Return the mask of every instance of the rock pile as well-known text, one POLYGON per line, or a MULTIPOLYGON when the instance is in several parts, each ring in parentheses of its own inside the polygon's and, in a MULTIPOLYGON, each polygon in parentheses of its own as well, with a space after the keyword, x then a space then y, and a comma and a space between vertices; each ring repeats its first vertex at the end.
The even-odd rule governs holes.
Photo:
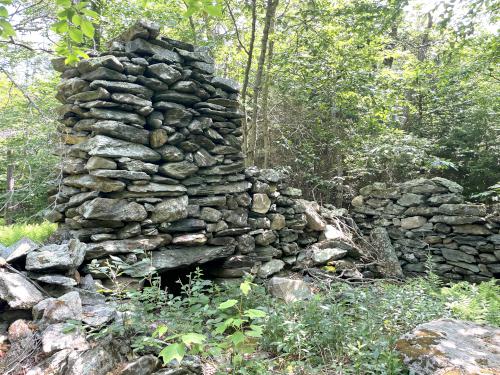
POLYGON ((351 212, 354 219, 367 236, 372 234, 373 229, 377 232, 385 231, 389 235, 404 272, 420 273, 425 272, 428 257, 435 272, 449 279, 480 281, 500 276, 500 210, 493 207, 488 213, 488 207, 483 204, 473 204, 465 202, 462 193, 463 187, 447 179, 437 177, 430 179, 418 179, 391 186, 381 183, 375 183, 359 190, 360 195, 353 199, 351 212))
POLYGON ((296 262, 300 249, 316 241, 327 225, 319 215, 319 208, 299 199, 302 191, 286 186, 284 174, 272 170, 244 169, 242 146, 241 114, 238 108, 238 84, 228 79, 214 77, 214 60, 206 50, 160 36, 156 26, 140 22, 111 44, 109 51, 82 61, 75 67, 56 66, 62 73, 63 80, 59 86, 57 97, 63 103, 59 112, 64 143, 61 187, 52 199, 57 203, 50 216, 71 237, 87 243, 86 262, 115 255, 129 264, 128 276, 141 277, 152 271, 163 271, 224 259, 213 273, 222 277, 239 277, 252 270, 262 277, 267 277, 296 262), (141 262, 141 255, 134 254, 137 249, 151 253, 151 262, 141 262))

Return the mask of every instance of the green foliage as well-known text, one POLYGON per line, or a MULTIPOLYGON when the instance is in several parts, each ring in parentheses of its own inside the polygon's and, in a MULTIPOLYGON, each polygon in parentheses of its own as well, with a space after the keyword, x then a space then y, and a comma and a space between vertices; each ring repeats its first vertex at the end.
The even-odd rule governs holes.
POLYGON ((2 225, 0 227, 0 244, 3 244, 5 246, 9 246, 24 237, 26 237, 38 243, 44 243, 57 228, 57 224, 47 222, 43 222, 39 224, 24 224, 2 225))
POLYGON ((5 38, 5 39, 15 35, 16 33, 8 19, 9 17, 8 11, 6 7, 6 6, 11 4, 13 2, 10 0, 0 0, 0 38, 5 38))
POLYGON ((128 266, 116 259, 111 263, 94 270, 106 274, 116 285, 115 289, 105 291, 111 298, 120 302, 115 305, 122 311, 121 320, 96 331, 90 331, 91 336, 99 338, 110 334, 129 339, 137 355, 152 353, 159 356, 165 364, 179 363, 191 355, 197 355, 217 365, 220 373, 249 374, 283 374, 287 373, 322 374, 341 372, 345 374, 403 374, 407 373, 395 348, 395 342, 404 333, 411 331, 417 325, 434 319, 452 317, 499 325, 499 290, 494 281, 475 285, 463 282, 442 289, 441 282, 429 268, 429 277, 411 279, 402 284, 394 284, 381 281, 373 284, 354 287, 343 283, 334 283, 322 289, 312 300, 287 303, 269 297, 263 288, 247 279, 240 283, 221 285, 203 279, 200 269, 190 274, 184 282, 179 280, 181 295, 175 296, 160 287, 160 280, 151 274, 147 277, 145 286, 140 291, 119 286, 119 276, 128 266))
POLYGON ((494 279, 490 281, 482 283, 478 285, 465 282, 460 282, 455 284, 448 288, 443 288, 442 293, 447 299, 448 305, 454 316, 460 319, 469 320, 482 323, 488 323, 495 326, 500 326, 500 287, 494 279))
POLYGON ((49 206, 48 198, 49 192, 55 185, 54 181, 57 176, 58 170, 56 166, 59 158, 53 154, 55 148, 59 147, 54 116, 57 103, 54 97, 55 77, 51 76, 35 81, 19 90, 0 73, 0 186, 4 189, 6 183, 8 166, 12 166, 14 181, 14 192, 8 192, 4 190, 0 191, 0 208, 10 207, 9 212, 5 213, 13 221, 39 221, 43 215, 43 211, 49 206))
POLYGON ((65 62, 67 64, 78 62, 80 58, 88 58, 88 56, 81 47, 87 41, 92 41, 95 31, 94 22, 98 21, 100 15, 92 9, 92 3, 85 1, 74 3, 70 0, 56 0, 57 7, 56 11, 58 21, 53 24, 50 29, 61 36, 61 40, 56 45, 56 51, 58 54, 66 57, 65 62))

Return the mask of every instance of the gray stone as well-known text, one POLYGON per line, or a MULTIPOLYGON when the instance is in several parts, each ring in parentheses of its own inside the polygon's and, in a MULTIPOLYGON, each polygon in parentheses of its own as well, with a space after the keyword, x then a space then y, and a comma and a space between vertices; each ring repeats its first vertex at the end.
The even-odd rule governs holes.
POLYGON ((149 75, 162 81, 167 84, 171 84, 181 79, 182 75, 179 71, 168 65, 164 63, 159 63, 148 66, 147 71, 149 75))
POLYGON ((56 323, 48 326, 42 333, 42 349, 44 353, 53 353, 60 350, 66 349, 85 350, 90 348, 80 327, 75 327, 73 330, 68 332, 66 323, 56 323))
POLYGON ((259 213, 264 214, 268 212, 270 208, 271 204, 271 200, 269 198, 267 194, 261 193, 254 193, 252 197, 252 204, 251 211, 259 213))
POLYGON ((145 118, 142 116, 134 113, 123 111, 111 109, 91 108, 87 116, 98 119, 103 120, 107 120, 116 121, 133 124, 145 125, 146 123, 145 118))
POLYGON ((398 205, 406 207, 423 205, 425 202, 425 197, 422 195, 410 193, 407 193, 402 195, 400 199, 398 199, 397 203, 398 205))
POLYGON ((450 225, 455 225, 470 224, 480 222, 484 222, 484 218, 477 216, 453 216, 435 215, 437 216, 432 217, 429 221, 433 223, 444 223, 450 225))
POLYGON ((106 304, 100 304, 96 305, 87 305, 83 306, 82 311, 82 321, 87 324, 93 327, 98 327, 110 322, 116 315, 116 309, 106 304))
POLYGON ((130 93, 145 98, 152 98, 153 91, 141 85, 133 83, 125 82, 120 82, 100 80, 97 80, 90 83, 90 88, 95 89, 101 87, 105 89, 110 92, 119 92, 130 93))
POLYGON ((445 374, 495 374, 500 367, 500 328, 452 319, 441 319, 418 325, 413 331, 402 336, 396 343, 395 347, 400 353, 404 362, 409 368, 410 374, 426 375, 445 374))
POLYGON ((103 67, 99 67, 92 71, 82 74, 80 78, 90 81, 99 80, 120 81, 127 81, 127 76, 114 70, 103 67))
POLYGON ((129 142, 136 143, 143 145, 149 145, 149 132, 144 129, 140 129, 136 127, 127 125, 118 121, 98 121, 92 125, 92 131, 96 134, 104 135, 108 136, 129 142))
POLYGON ((203 234, 202 233, 199 233, 195 234, 187 234, 176 236, 173 238, 172 243, 173 245, 194 246, 204 245, 207 241, 207 237, 203 234))
POLYGON ((80 188, 84 188, 97 191, 108 193, 109 192, 115 192, 124 190, 125 186, 123 182, 110 179, 106 178, 102 178, 89 175, 76 175, 72 176, 69 176, 63 179, 63 183, 68 186, 80 188))
POLYGON ((285 267, 285 263, 281 260, 277 259, 272 259, 261 266, 257 274, 260 278, 267 278, 279 272, 285 267))
POLYGON ((322 265, 326 264, 331 261, 341 259, 347 255, 347 250, 338 248, 327 248, 321 249, 317 248, 313 248, 312 259, 315 265, 322 265))
MULTIPOLYGON (((137 197, 141 196, 141 193, 154 193, 158 196, 176 196, 184 194, 186 192, 186 188, 181 185, 176 185, 157 183, 152 182, 144 185, 130 185, 126 188, 132 193, 128 197, 137 197), (133 194, 134 192, 139 194, 135 195, 133 194)), ((155 196, 154 194, 149 196, 155 196)))
POLYGON ((82 263, 86 253, 86 245, 75 239, 71 239, 66 243, 59 245, 54 244, 44 246, 28 254, 26 261, 26 269, 30 271, 65 270, 74 270, 79 267, 82 263))
POLYGON ((150 375, 160 364, 158 358, 152 355, 147 355, 142 357, 126 365, 119 373, 119 375, 150 375))
POLYGON ((325 222, 319 214, 319 205, 315 202, 308 201, 301 199, 296 202, 304 208, 304 212, 306 216, 307 228, 314 231, 321 231, 325 230, 326 226, 325 222))
POLYGON ((462 203, 464 198, 460 195, 456 194, 441 194, 439 195, 434 195, 428 198, 427 202, 432 205, 437 206, 443 204, 451 204, 462 203))
POLYGON ((140 277, 147 275, 152 271, 161 271, 180 268, 199 264, 203 264, 213 260, 226 258, 234 253, 235 245, 229 245, 225 246, 201 246, 177 248, 168 248, 170 249, 156 251, 152 253, 152 261, 150 266, 141 265, 134 268, 130 271, 131 276, 140 277))
POLYGON ((92 156, 97 156, 114 158, 127 157, 144 161, 157 161, 161 159, 161 156, 155 151, 143 145, 138 144, 112 138, 102 135, 98 135, 83 143, 78 145, 79 148, 87 152, 92 156))
POLYGON ((148 216, 144 206, 134 202, 130 202, 123 200, 104 198, 96 198, 91 201, 87 201, 76 210, 86 219, 106 220, 117 221, 142 221, 148 216))
POLYGON ((41 282, 46 284, 63 286, 65 287, 69 287, 76 286, 77 284, 76 280, 72 278, 60 275, 46 275, 42 276, 34 277, 38 282, 41 282))
POLYGON ((187 188, 188 194, 194 196, 215 195, 219 195, 244 192, 250 189, 251 185, 250 181, 243 181, 239 182, 229 183, 222 185, 198 186, 191 186, 187 188))
POLYGON ((401 218, 401 227, 404 229, 413 229, 422 227, 427 221, 428 220, 424 217, 420 216, 415 216, 411 217, 401 218))
POLYGON ((155 205, 155 209, 151 216, 151 220, 153 223, 170 222, 182 219, 187 218, 188 212, 188 197, 186 195, 176 198, 167 199, 162 202, 155 205))
POLYGON ((95 170, 90 171, 90 175, 100 177, 118 179, 123 179, 136 181, 140 180, 144 180, 146 181, 150 180, 150 176, 144 172, 133 171, 119 170, 112 170, 101 169, 95 170))
POLYGON ((211 80, 211 84, 215 87, 221 88, 222 89, 228 92, 232 92, 236 93, 240 91, 240 87, 239 83, 233 80, 227 78, 215 77, 211 80))
POLYGON ((474 205, 476 204, 444 204, 439 207, 439 213, 444 215, 457 216, 477 216, 484 217, 486 214, 486 206, 483 204, 474 205))
POLYGON ((386 229, 382 227, 377 227, 371 231, 372 244, 375 252, 373 255, 377 261, 377 271, 387 278, 403 278, 402 270, 398 259, 396 253, 386 229))
POLYGON ((42 301, 43 308, 37 307, 38 312, 43 310, 42 320, 46 323, 52 324, 57 323, 62 323, 68 320, 82 320, 82 304, 80 296, 78 292, 74 291, 65 294, 58 298, 51 298, 47 301, 42 301))
POLYGON ((200 214, 200 219, 204 220, 208 222, 218 222, 222 217, 222 212, 216 209, 209 207, 203 207, 200 214))
POLYGON ((459 194, 463 192, 463 187, 455 182, 452 181, 441 177, 435 177, 430 180, 435 183, 445 187, 452 193, 459 193, 459 194))
POLYGON ((130 239, 105 241, 97 243, 88 244, 88 249, 86 255, 86 259, 92 259, 101 257, 112 254, 124 254, 133 252, 135 250, 140 249, 146 251, 151 251, 161 246, 171 238, 164 235, 161 236, 143 237, 130 238, 130 239))
POLYGON ((267 246, 275 242, 278 238, 272 230, 267 230, 255 236, 255 241, 256 245, 263 246, 267 246))
POLYGON ((492 233, 491 232, 487 227, 483 225, 471 224, 464 224, 466 225, 461 225, 453 226, 453 232, 456 233, 460 234, 481 235, 489 235, 492 233))
POLYGON ((0 269, 0 300, 6 302, 13 309, 19 309, 28 310, 44 299, 44 298, 40 291, 22 275, 17 273, 9 272, 1 268, 0 269))
POLYGON ((83 351, 84 348, 79 348, 80 350, 71 352, 67 360, 67 369, 64 375, 106 375, 115 370, 121 361, 120 356, 108 345, 106 346, 96 346, 91 349, 83 351))
POLYGON ((5 259, 6 261, 10 263, 17 259, 21 258, 25 256, 29 253, 37 249, 40 246, 28 238, 24 237, 8 247, 4 247, 0 247, 0 257, 5 259))
POLYGON ((313 297, 312 287, 302 280, 278 277, 274 277, 269 280, 268 285, 268 290, 271 295, 275 297, 283 300, 286 302, 293 302, 299 300, 304 300, 309 299, 313 297))
POLYGON ((88 160, 85 166, 85 169, 89 170, 100 169, 108 169, 108 170, 117 168, 117 166, 116 162, 110 159, 105 158, 97 156, 93 156, 88 159, 88 160))
POLYGON ((182 161, 180 162, 173 162, 164 164, 160 166, 159 171, 165 175, 174 178, 179 179, 183 179, 188 177, 192 175, 198 171, 198 167, 194 164, 187 161, 182 161))
MULTIPOLYGON (((149 174, 153 174, 157 172, 159 167, 158 165, 141 161, 140 160, 132 159, 126 157, 122 157, 117 160, 119 164, 121 169, 125 169, 131 171, 141 171, 145 172, 149 174)), ((105 168, 108 169, 110 168, 105 168)))
POLYGON ((137 107, 150 107, 154 104, 150 101, 129 93, 114 93, 112 94, 111 95, 111 99, 117 102, 118 102, 131 105, 137 107))
POLYGON ((104 56, 88 58, 89 59, 83 59, 78 63, 77 68, 80 73, 87 73, 95 70, 101 67, 112 69, 118 72, 123 72, 124 68, 122 63, 113 55, 104 55, 104 56))
POLYGON ((443 257, 450 261, 461 262, 471 263, 475 263, 475 257, 464 252, 459 250, 455 250, 446 248, 442 248, 442 253, 443 257))

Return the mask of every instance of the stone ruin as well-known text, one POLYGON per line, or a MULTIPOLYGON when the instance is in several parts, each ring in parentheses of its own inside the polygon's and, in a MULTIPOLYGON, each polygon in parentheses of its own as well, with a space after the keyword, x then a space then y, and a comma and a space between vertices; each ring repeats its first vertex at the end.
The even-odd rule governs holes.
POLYGON ((95 259, 101 262, 111 255, 118 256, 129 265, 125 273, 132 277, 142 277, 152 271, 162 272, 219 260, 209 271, 212 275, 222 277, 240 277, 251 271, 265 277, 295 264, 301 248, 317 242, 327 223, 319 215, 319 206, 300 199, 301 191, 287 185, 285 173, 274 170, 245 169, 242 148, 242 115, 238 101, 238 84, 228 79, 214 76, 214 60, 205 49, 160 36, 158 27, 140 22, 111 43, 109 50, 82 61, 75 67, 53 64, 63 74, 56 98, 63 103, 59 111, 64 144, 61 183, 53 200, 57 203, 50 217, 60 224, 60 231, 87 244, 85 264, 95 259), (150 254, 135 254, 138 249, 150 254))
POLYGON ((436 177, 431 179, 417 179, 390 186, 383 183, 375 183, 360 189, 359 195, 352 200, 352 217, 366 236, 380 235, 389 237, 404 273, 424 273, 429 265, 438 275, 451 280, 467 280, 477 282, 500 277, 500 205, 490 207, 484 204, 466 203, 463 194, 463 187, 445 178, 436 177))

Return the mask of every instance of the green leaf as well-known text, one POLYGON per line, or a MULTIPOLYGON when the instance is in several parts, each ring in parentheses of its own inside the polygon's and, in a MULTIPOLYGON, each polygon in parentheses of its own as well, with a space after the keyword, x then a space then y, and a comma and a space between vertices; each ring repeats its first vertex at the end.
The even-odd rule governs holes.
POLYGON ((83 19, 81 23, 81 29, 84 35, 88 37, 89 38, 93 38, 94 36, 95 30, 93 25, 90 21, 83 19))
POLYGON ((91 18, 97 19, 99 18, 99 14, 96 12, 90 9, 85 8, 87 9, 82 9, 81 12, 85 15, 91 18))
POLYGON ((262 318, 266 316, 267 315, 264 311, 255 309, 249 309, 244 311, 244 315, 247 316, 252 319, 258 318, 262 318))
POLYGON ((7 38, 11 36, 14 36, 16 33, 11 24, 8 22, 4 20, 0 20, 0 37, 7 38))
POLYGON ((217 327, 215 330, 216 333, 220 334, 224 333, 227 328, 233 324, 234 318, 229 318, 227 319, 219 325, 217 327))
POLYGON ((82 43, 83 41, 83 35, 82 31, 73 27, 70 27, 68 31, 70 38, 74 41, 78 43, 82 43))
POLYGON ((219 5, 208 5, 204 7, 204 9, 208 15, 215 17, 221 17, 222 15, 222 7, 219 5))
POLYGON ((239 345, 245 341, 245 336, 242 331, 237 331, 235 332, 229 336, 229 338, 235 347, 239 345))
POLYGON ((68 30, 68 23, 65 21, 58 21, 52 25, 51 29, 57 33, 60 34, 66 33, 68 30))
POLYGON ((3 6, 0 6, 0 17, 4 17, 6 18, 8 17, 8 13, 7 9, 3 6))
POLYGON ((240 289, 242 293, 246 296, 248 295, 251 290, 251 283, 247 280, 240 284, 240 289))
POLYGON ((165 325, 160 325, 152 334, 153 337, 161 337, 168 331, 168 327, 165 325))
POLYGON ((71 5, 71 0, 56 0, 56 4, 59 6, 66 8, 69 8, 71 5))
POLYGON ((159 354, 160 357, 162 357, 163 363, 166 364, 170 363, 171 361, 176 360, 180 363, 184 357, 186 353, 184 345, 183 345, 179 343, 174 343, 176 344, 171 344, 164 348, 159 354))
POLYGON ((238 300, 230 299, 220 304, 218 308, 221 310, 227 309, 234 306, 238 303, 238 300))
POLYGON ((80 26, 79 25, 81 24, 82 20, 81 16, 77 14, 75 14, 74 16, 73 14, 72 20, 71 20, 73 24, 80 26))
POLYGON ((203 344, 207 337, 201 334, 191 332, 181 336, 181 340, 183 341, 185 345, 189 347, 192 344, 203 344))

